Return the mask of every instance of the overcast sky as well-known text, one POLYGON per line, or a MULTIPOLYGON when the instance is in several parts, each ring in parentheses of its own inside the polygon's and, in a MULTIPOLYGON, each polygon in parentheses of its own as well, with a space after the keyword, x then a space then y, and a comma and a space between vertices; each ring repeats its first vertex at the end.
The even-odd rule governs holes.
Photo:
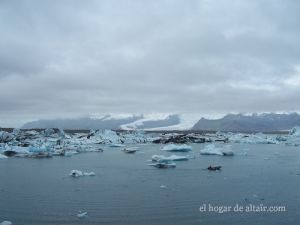
POLYGON ((217 114, 235 112, 300 111, 300 1, 296 0, 181 0, 158 1, 140 0, 100 0, 96 1, 72 0, 0 0, 0 124, 17 124, 21 121, 43 118, 73 117, 98 113, 182 113, 217 114))

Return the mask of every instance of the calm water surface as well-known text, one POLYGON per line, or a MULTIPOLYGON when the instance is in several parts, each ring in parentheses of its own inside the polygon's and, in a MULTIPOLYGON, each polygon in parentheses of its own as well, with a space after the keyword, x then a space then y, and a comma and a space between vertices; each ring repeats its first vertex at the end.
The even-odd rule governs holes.
POLYGON ((280 145, 247 145, 237 144, 232 146, 235 153, 235 157, 199 156, 199 150, 203 148, 204 144, 193 144, 193 151, 188 154, 196 158, 185 162, 177 162, 177 169, 159 169, 148 166, 147 160, 154 154, 160 154, 171 155, 158 149, 162 145, 138 145, 141 152, 134 154, 125 154, 117 148, 105 148, 104 153, 91 153, 81 154, 70 157, 55 157, 51 159, 34 159, 12 158, 0 161, 0 221, 9 220, 15 225, 41 225, 45 224, 58 225, 96 224, 133 225, 175 225, 179 224, 190 225, 230 225, 234 224, 241 225, 253 224, 266 225, 287 225, 300 224, 300 148, 280 145), (232 206, 237 204, 244 206, 251 204, 257 205, 262 204, 266 206, 286 206, 286 212, 274 213, 233 213, 199 212, 199 207, 204 204, 232 206), (70 178, 67 174, 73 169, 78 169, 84 171, 94 171, 97 175, 93 177, 70 178), (211 164, 222 165, 222 172, 211 172, 202 170, 211 164), (89 216, 83 219, 78 219, 76 215, 79 210, 87 211, 89 216), (161 184, 168 188, 160 188, 161 184))

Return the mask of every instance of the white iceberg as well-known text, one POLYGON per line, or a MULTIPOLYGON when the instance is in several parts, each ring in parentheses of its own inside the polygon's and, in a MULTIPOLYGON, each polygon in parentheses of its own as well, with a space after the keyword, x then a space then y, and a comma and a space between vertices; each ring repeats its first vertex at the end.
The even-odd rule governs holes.
POLYGON ((4 155, 0 154, 0 159, 7 159, 8 157, 4 155))
POLYGON ((110 147, 124 147, 127 145, 117 143, 113 143, 108 146, 110 147))
POLYGON ((163 149, 160 150, 167 151, 177 151, 177 152, 179 151, 184 152, 191 151, 192 149, 192 147, 188 145, 184 144, 178 145, 173 144, 169 144, 167 145, 161 148, 163 149))
POLYGON ((153 166, 159 168, 174 168, 176 167, 176 163, 162 162, 158 162, 154 164, 149 164, 149 166, 153 166))
POLYGON ((213 144, 208 144, 210 145, 207 145, 203 148, 205 149, 200 150, 200 154, 203 155, 223 155, 222 150, 221 148, 217 147, 213 144))
POLYGON ((277 144, 279 143, 275 136, 272 136, 261 133, 253 134, 245 134, 239 133, 235 134, 229 133, 228 136, 228 140, 231 142, 237 143, 256 144, 277 144))
POLYGON ((158 155, 153 155, 152 157, 152 161, 156 162, 171 161, 185 161, 189 159, 188 156, 183 156, 173 155, 166 157, 168 156, 158 155))
POLYGON ((10 221, 4 221, 0 223, 0 225, 12 225, 12 222, 10 221))
POLYGON ((286 143, 287 145, 296 146, 300 146, 300 127, 295 127, 291 129, 288 136, 287 137, 286 143))
POLYGON ((79 214, 78 212, 77 217, 81 219, 87 217, 87 212, 83 212, 79 211, 79 214))
POLYGON ((212 155, 229 156, 233 156, 234 154, 232 150, 231 151, 231 146, 226 146, 223 148, 217 147, 213 144, 209 144, 204 147, 204 149, 200 150, 200 154, 203 155, 212 155))
POLYGON ((299 126, 295 126, 297 127, 293 127, 289 132, 289 135, 294 136, 300 136, 300 127, 299 126))
POLYGON ((72 170, 69 175, 73 177, 77 177, 88 176, 94 176, 97 175, 93 172, 83 172, 79 170, 72 170))

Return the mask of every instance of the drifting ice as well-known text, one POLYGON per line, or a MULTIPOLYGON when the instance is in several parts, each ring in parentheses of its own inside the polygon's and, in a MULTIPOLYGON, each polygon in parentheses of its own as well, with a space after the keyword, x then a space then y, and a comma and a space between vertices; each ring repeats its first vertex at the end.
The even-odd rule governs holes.
POLYGON ((226 146, 225 149, 224 149, 217 147, 213 144, 209 144, 204 147, 204 149, 200 150, 200 154, 205 155, 212 155, 229 156, 233 156, 234 154, 232 150, 231 151, 230 146, 226 146))
POLYGON ((189 159, 188 156, 184 156, 172 155, 168 157, 161 155, 153 155, 152 157, 152 161, 158 162, 171 161, 185 161, 189 159))
POLYGON ((7 159, 8 157, 4 155, 0 154, 0 159, 7 159))
POLYGON ((4 221, 0 223, 0 225, 12 225, 12 222, 10 221, 4 221))
POLYGON ((180 151, 184 152, 191 151, 192 149, 192 147, 188 145, 184 144, 180 145, 170 144, 165 146, 160 150, 169 151, 180 151))
POLYGON ((222 151, 221 151, 222 149, 217 147, 213 144, 208 144, 210 145, 206 145, 204 149, 200 150, 200 154, 205 155, 223 155, 222 151))
POLYGON ((81 218, 85 218, 87 216, 87 212, 83 212, 79 211, 79 214, 78 212, 77 217, 81 219, 81 218))
POLYGON ((97 175, 93 172, 83 172, 79 170, 72 170, 69 175, 73 177, 89 176, 94 176, 97 175))

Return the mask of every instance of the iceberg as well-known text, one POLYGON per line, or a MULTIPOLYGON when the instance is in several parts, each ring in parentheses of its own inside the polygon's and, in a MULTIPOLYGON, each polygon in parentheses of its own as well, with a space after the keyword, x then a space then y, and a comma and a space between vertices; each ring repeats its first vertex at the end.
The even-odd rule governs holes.
POLYGON ((157 168, 174 168, 176 167, 176 163, 163 162, 159 162, 154 164, 150 164, 148 165, 153 166, 157 168))
POLYGON ((213 144, 208 144, 210 145, 207 145, 203 148, 205 149, 200 150, 200 154, 203 155, 218 155, 222 156, 223 154, 222 149, 217 147, 213 144))
POLYGON ((184 156, 172 155, 167 157, 162 155, 153 155, 152 157, 152 161, 157 162, 175 161, 185 161, 189 159, 188 156, 184 156))
POLYGON ((300 136, 300 127, 299 126, 295 126, 297 127, 293 127, 289 132, 289 135, 292 136, 300 136))
POLYGON ((10 221, 4 221, 0 223, 0 225, 12 225, 12 222, 10 221))
POLYGON ((296 146, 300 146, 300 127, 295 127, 291 129, 288 136, 287 137, 286 143, 287 145, 296 146))
POLYGON ((79 170, 72 170, 69 175, 73 177, 77 177, 88 176, 94 176, 97 175, 93 172, 83 172, 79 170))
POLYGON ((2 154, 0 154, 0 159, 7 159, 8 157, 2 154))
POLYGON ((203 155, 212 155, 229 156, 233 156, 234 154, 232 150, 231 151, 231 146, 226 146, 223 148, 217 147, 213 144, 209 144, 204 147, 204 149, 200 150, 200 154, 203 155))
POLYGON ((192 149, 192 147, 188 145, 184 144, 181 145, 169 144, 167 145, 161 148, 163 149, 160 150, 167 151, 173 151, 180 152, 178 151, 184 152, 191 151, 192 149))
POLYGON ((83 212, 79 211, 79 214, 78 212, 77 217, 81 219, 86 217, 87 216, 87 212, 83 212))
POLYGON ((113 143, 108 146, 110 147, 124 147, 127 145, 115 143, 113 143))
POLYGON ((138 148, 136 147, 131 147, 129 148, 125 148, 121 150, 124 152, 130 154, 132 154, 138 151, 138 148))
POLYGON ((275 136, 269 136, 261 133, 253 134, 243 134, 239 133, 237 134, 229 134, 228 140, 231 142, 237 143, 256 144, 277 144, 279 143, 275 136))

